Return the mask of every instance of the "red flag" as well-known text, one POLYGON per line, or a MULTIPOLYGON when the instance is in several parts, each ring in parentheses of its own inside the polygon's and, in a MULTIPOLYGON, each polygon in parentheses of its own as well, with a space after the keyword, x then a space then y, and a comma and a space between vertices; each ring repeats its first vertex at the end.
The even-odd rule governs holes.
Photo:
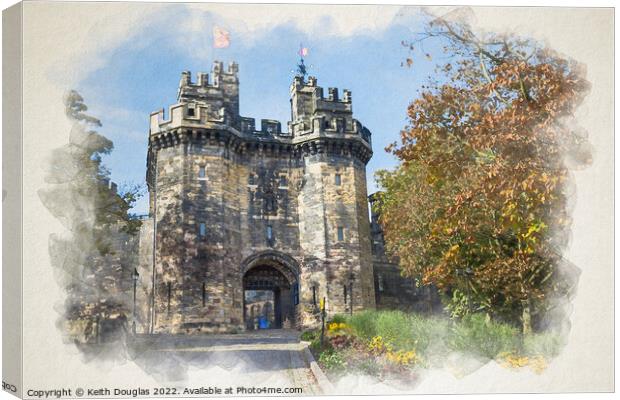
POLYGON ((230 43, 230 33, 224 29, 217 26, 213 27, 213 46, 216 48, 225 48, 229 47, 230 43))

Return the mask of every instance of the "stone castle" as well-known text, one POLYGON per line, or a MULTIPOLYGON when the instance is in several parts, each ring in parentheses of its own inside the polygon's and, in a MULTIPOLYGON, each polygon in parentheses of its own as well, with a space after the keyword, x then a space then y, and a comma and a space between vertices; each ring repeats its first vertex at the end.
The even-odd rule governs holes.
POLYGON ((351 91, 330 88, 325 92, 314 77, 295 76, 290 87, 291 119, 285 132, 279 121, 262 119, 257 128, 255 119, 240 116, 238 65, 215 62, 211 74, 199 73, 194 83, 189 71, 181 74, 176 104, 151 114, 147 163, 147 180, 150 202, 150 218, 143 223, 140 240, 139 284, 137 290, 137 331, 141 333, 168 333, 228 332, 251 329, 246 302, 262 290, 273 293, 272 327, 304 327, 317 325, 321 299, 325 298, 327 313, 350 313, 379 306, 397 307, 406 303, 415 304, 420 294, 411 281, 399 277, 397 266, 384 256, 381 230, 374 216, 370 222, 366 181, 366 165, 372 155, 371 132, 353 117, 351 91))

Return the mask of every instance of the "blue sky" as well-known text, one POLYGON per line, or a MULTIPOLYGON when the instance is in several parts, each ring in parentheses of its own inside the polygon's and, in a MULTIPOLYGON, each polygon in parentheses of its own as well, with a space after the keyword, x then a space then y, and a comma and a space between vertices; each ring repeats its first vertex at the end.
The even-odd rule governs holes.
MULTIPOLYGON (((149 113, 174 104, 181 71, 190 70, 195 78, 198 71, 210 72, 213 60, 236 61, 240 67, 240 107, 242 116, 279 119, 284 127, 290 115, 289 88, 300 42, 310 50, 305 62, 312 66, 309 73, 317 77, 319 86, 352 90, 354 116, 372 131, 374 155, 367 167, 369 193, 377 189, 373 173, 379 169, 395 167, 397 161, 383 150, 386 145, 399 139, 399 132, 406 124, 406 109, 433 70, 434 63, 426 59, 418 48, 413 54, 400 44, 422 30, 422 26, 415 9, 399 12, 393 20, 382 27, 343 34, 334 33, 334 29, 315 29, 311 31, 291 22, 265 24, 264 28, 253 28, 219 17, 216 13, 190 10, 181 5, 175 5, 106 54, 107 62, 76 85, 76 89, 83 95, 91 113, 102 120, 103 126, 99 131, 114 142, 115 150, 103 160, 111 171, 112 179, 119 183, 144 183, 148 132, 149 113), (224 49, 213 49, 212 44, 212 25, 222 26, 231 33, 231 46, 224 49), (401 66, 402 61, 412 56, 414 63, 411 68, 401 66)), ((133 208, 136 213, 147 213, 148 202, 146 196, 133 208)), ((425 43, 424 53, 439 54, 438 43, 425 43)), ((318 20, 327 26, 333 23, 327 6, 325 15, 318 20)))

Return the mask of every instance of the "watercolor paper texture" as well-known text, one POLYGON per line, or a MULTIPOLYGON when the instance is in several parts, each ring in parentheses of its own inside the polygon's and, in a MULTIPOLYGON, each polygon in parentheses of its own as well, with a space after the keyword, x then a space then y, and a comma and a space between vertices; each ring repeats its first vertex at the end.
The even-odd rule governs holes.
MULTIPOLYGON (((408 5, 345 5, 88 2, 22 2, 4 11, 3 172, 3 382, 6 390, 26 398, 46 397, 45 391, 66 388, 65 397, 166 397, 220 395, 569 392, 608 392, 614 390, 613 283, 613 9, 606 8, 417 7, 408 5), (412 120, 413 101, 425 108, 423 92, 449 83, 454 71, 434 67, 469 60, 464 74, 489 90, 474 95, 492 99, 496 112, 524 106, 514 100, 540 101, 558 81, 567 106, 536 126, 574 137, 572 152, 561 153, 562 180, 558 184, 558 206, 544 216, 566 211, 564 232, 543 234, 550 223, 533 219, 518 241, 525 260, 546 240, 556 246, 549 277, 532 275, 512 304, 509 291, 485 298, 478 267, 463 261, 447 283, 400 275, 399 261, 409 273, 428 259, 412 263, 395 243, 388 207, 383 221, 369 205, 368 195, 392 190, 379 171, 397 171, 410 153, 420 166, 430 158, 417 157, 448 124, 428 107, 428 126, 412 120), (503 45, 474 38, 503 38, 524 52, 518 62, 503 45), (507 59, 514 63, 502 73, 496 69, 507 59), (384 150, 394 142, 401 155, 384 150), (409 128, 415 134, 400 140, 409 128)), ((477 140, 450 142, 455 155, 474 154, 463 168, 484 168, 498 162, 502 143, 476 150, 477 140)), ((391 210, 406 210, 436 196, 432 180, 413 179, 407 189, 415 200, 391 210)), ((470 92, 449 97, 463 100, 463 127, 489 109, 472 107, 470 92)), ((448 268, 461 247, 451 242, 435 266, 448 268)), ((396 188, 393 197, 370 196, 372 203, 399 199, 396 188)), ((470 174, 450 188, 467 190, 470 174)), ((479 118, 483 134, 498 128, 479 118)), ((452 172, 449 158, 438 170, 452 172)), ((468 84, 456 79, 455 91, 468 84)))

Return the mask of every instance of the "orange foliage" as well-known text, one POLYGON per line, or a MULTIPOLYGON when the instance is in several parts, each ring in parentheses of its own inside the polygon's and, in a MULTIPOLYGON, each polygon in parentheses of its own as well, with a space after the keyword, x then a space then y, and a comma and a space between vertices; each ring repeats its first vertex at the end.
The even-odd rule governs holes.
POLYGON ((491 34, 479 39, 465 25, 436 20, 427 33, 429 37, 443 37, 450 45, 446 47, 458 61, 438 69, 445 83, 432 85, 408 106, 409 125, 401 132, 401 140, 386 149, 401 159, 398 170, 380 172, 377 177, 385 190, 378 204, 388 249, 399 257, 404 273, 447 292, 458 291, 469 298, 475 309, 523 321, 526 330, 526 315, 544 312, 547 295, 567 293, 568 285, 557 271, 570 222, 564 190, 569 175, 565 162, 568 156, 587 164, 590 160, 586 138, 573 126, 572 115, 590 87, 581 66, 531 41, 491 34))

